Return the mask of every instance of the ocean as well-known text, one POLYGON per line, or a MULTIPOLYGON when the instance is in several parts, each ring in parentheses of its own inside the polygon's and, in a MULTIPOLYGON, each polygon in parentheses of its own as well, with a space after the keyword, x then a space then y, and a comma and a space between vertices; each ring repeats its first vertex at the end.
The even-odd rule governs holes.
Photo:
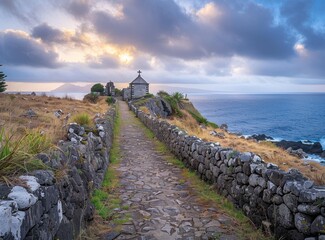
POLYGON ((294 141, 305 140, 316 141, 320 142, 325 150, 325 94, 318 94, 219 94, 193 95, 189 94, 189 99, 201 113, 205 117, 210 121, 218 124, 227 123, 230 132, 238 133, 242 135, 265 134, 272 137, 277 140, 290 140, 294 141))

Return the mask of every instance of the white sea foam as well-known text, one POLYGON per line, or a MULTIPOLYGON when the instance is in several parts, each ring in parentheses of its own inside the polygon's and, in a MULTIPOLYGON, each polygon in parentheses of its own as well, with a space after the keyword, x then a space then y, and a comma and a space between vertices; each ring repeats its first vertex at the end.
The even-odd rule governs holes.
POLYGON ((303 144, 312 145, 316 142, 315 141, 305 140, 301 140, 301 141, 303 144))
POLYGON ((303 159, 305 160, 309 160, 319 162, 323 165, 325 165, 325 159, 322 158, 318 155, 312 154, 308 154, 308 157, 303 159))
POLYGON ((278 137, 273 137, 273 140, 267 140, 270 141, 275 142, 279 142, 285 139, 278 137))

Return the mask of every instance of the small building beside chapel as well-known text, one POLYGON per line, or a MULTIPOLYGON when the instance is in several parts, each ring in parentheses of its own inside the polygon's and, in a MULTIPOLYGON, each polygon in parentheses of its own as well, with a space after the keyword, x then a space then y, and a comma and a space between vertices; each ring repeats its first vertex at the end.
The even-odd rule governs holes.
POLYGON ((122 90, 123 94, 123 99, 126 100, 130 100, 139 98, 143 97, 147 94, 149 93, 149 83, 144 80, 141 75, 141 71, 139 69, 137 78, 136 78, 130 83, 128 88, 125 88, 122 90))

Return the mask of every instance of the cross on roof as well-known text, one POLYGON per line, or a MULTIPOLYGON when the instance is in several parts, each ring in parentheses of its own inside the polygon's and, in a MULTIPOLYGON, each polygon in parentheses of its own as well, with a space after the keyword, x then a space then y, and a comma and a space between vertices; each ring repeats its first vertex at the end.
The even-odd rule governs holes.
POLYGON ((142 72, 139 70, 137 73, 140 75, 142 72))

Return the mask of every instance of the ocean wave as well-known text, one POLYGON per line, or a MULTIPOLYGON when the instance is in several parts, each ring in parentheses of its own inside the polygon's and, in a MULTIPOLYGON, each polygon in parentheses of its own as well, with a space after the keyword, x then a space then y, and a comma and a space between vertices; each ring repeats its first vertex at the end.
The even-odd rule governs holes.
POLYGON ((279 142, 285 139, 278 137, 273 137, 273 140, 266 140, 268 141, 275 142, 279 142))
POLYGON ((319 162, 321 165, 325 165, 325 159, 320 157, 320 156, 313 154, 308 154, 308 157, 303 159, 303 160, 307 160, 319 162))

